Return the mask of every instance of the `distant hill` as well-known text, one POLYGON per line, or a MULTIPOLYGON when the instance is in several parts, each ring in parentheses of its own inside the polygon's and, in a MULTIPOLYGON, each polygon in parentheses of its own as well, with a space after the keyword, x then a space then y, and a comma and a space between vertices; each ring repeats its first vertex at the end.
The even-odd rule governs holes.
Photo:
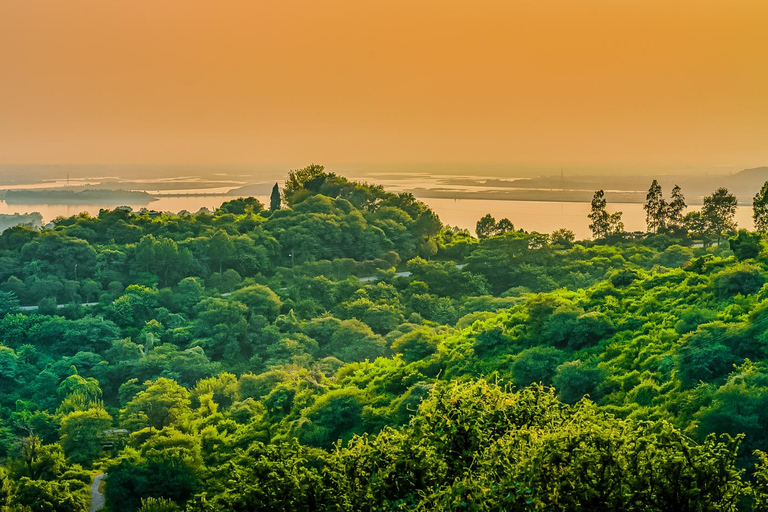
POLYGON ((231 190, 226 195, 241 196, 245 197, 248 196, 268 196, 271 192, 275 182, 270 183, 261 183, 245 185, 231 190))
POLYGON ((490 199, 589 202, 595 190, 602 189, 606 191, 606 197, 612 202, 643 203, 649 186, 653 179, 657 179, 667 196, 676 184, 681 187, 688 203, 692 205, 701 204, 704 197, 709 195, 720 187, 726 187, 737 196, 740 204, 747 205, 751 203, 754 196, 768 179, 768 166, 741 170, 733 174, 667 175, 651 175, 626 176, 618 174, 610 176, 581 175, 564 177, 557 175, 540 176, 534 178, 514 179, 458 178, 444 180, 445 189, 420 189, 412 191, 419 197, 443 197, 469 199, 490 199), (476 188, 483 187, 483 191, 476 188))
POLYGON ((740 202, 747 203, 751 203, 753 197, 768 179, 768 166, 762 166, 743 170, 732 175, 724 177, 719 186, 724 186, 738 196, 740 202))
POLYGON ((758 167, 749 169, 745 169, 733 175, 735 177, 742 177, 752 179, 758 178, 761 179, 768 179, 768 166, 758 167))

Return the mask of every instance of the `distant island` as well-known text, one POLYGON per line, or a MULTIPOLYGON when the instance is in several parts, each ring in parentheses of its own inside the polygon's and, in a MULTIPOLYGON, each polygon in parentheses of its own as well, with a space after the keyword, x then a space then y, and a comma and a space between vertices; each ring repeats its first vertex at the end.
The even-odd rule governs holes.
MULTIPOLYGON (((594 190, 550 189, 543 190, 539 189, 530 189, 522 190, 518 189, 471 190, 463 190, 415 188, 411 190, 415 197, 422 199, 432 198, 447 199, 463 199, 497 201, 534 201, 557 202, 579 202, 586 203, 590 202, 594 194, 594 190)), ((623 203, 642 203, 646 192, 616 191, 606 191, 612 202, 623 203)))
POLYGON ((122 203, 147 204, 158 199, 144 191, 135 191, 100 189, 73 190, 61 189, 27 189, 25 190, 6 190, 0 193, 0 199, 10 204, 83 204, 108 202, 117 204, 122 203))
MULTIPOLYGON (((643 203, 646 199, 647 188, 652 178, 644 175, 632 176, 549 175, 531 178, 511 179, 489 178, 449 178, 441 181, 442 188, 424 188, 411 190, 418 198, 442 198, 463 199, 574 202, 589 202, 595 190, 603 189, 610 201, 624 203, 643 203)), ((665 188, 670 189, 678 184, 687 191, 688 204, 700 204, 705 196, 718 187, 727 185, 730 191, 736 195, 740 204, 751 204, 753 197, 768 178, 768 166, 743 170, 729 175, 664 175, 658 177, 658 182, 665 188)))
POLYGON ((253 184, 249 184, 228 190, 227 195, 242 196, 267 196, 271 193, 274 183, 257 183, 253 184))

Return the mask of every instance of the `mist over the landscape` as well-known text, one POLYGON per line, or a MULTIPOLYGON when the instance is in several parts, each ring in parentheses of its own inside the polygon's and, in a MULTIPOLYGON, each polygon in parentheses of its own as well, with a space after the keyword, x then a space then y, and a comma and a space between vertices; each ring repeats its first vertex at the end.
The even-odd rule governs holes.
POLYGON ((760 1, 739 0, 726 7, 714 0, 626 2, 504 2, 485 0, 478 5, 459 2, 333 2, 331 6, 307 0, 283 3, 229 0, 221 4, 175 0, 105 3, 94 0, 71 0, 67 2, 5 1, 0 4, 0 162, 50 164, 200 164, 231 163, 289 169, 317 162, 346 173, 339 165, 424 164, 463 164, 461 174, 486 174, 470 170, 473 165, 520 164, 557 170, 562 166, 588 173, 646 169, 646 173, 707 172, 723 167, 731 172, 767 164, 768 76, 764 50, 768 7, 760 1))
POLYGON ((286 0, 275 2, 244 0, 0 0, 0 512, 766 512, 768 507, 768 4, 765 0, 418 0, 286 0))
MULTIPOLYGON (((583 239, 589 236, 587 213, 594 191, 603 189, 614 208, 623 211, 625 226, 630 231, 643 230, 645 223, 644 203, 648 186, 655 178, 666 191, 678 184, 685 192, 689 204, 698 208, 705 197, 720 186, 727 186, 736 196, 741 206, 737 214, 738 226, 752 228, 751 212, 746 207, 768 178, 768 167, 732 171, 692 172, 677 171, 667 174, 645 174, 639 170, 621 173, 602 168, 562 169, 555 173, 549 168, 540 166, 463 164, 383 165, 341 166, 333 171, 361 181, 380 184, 392 191, 412 193, 432 207, 447 224, 472 231, 478 219, 490 212, 499 217, 513 219, 521 229, 548 233, 564 227, 583 239)), ((222 165, 2 165, 0 169, 0 214, 39 213, 46 222, 83 212, 96 216, 101 209, 125 205, 138 210, 144 208, 164 212, 197 211, 202 208, 215 209, 222 203, 236 197, 254 196, 266 202, 275 182, 282 185, 287 170, 277 166, 222 165)))

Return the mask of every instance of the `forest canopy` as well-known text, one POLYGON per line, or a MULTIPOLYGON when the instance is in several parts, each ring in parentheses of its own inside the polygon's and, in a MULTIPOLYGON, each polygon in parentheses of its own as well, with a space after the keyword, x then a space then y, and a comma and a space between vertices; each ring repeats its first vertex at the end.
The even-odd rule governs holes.
POLYGON ((313 165, 290 173, 282 191, 275 187, 268 207, 253 198, 232 199, 214 211, 175 214, 119 208, 58 219, 49 228, 13 227, 0 234, 0 511, 88 511, 93 476, 106 474, 102 488, 108 511, 371 510, 765 510, 768 499, 768 285, 764 193, 755 198, 756 231, 736 230, 729 191, 717 189, 699 212, 688 212, 679 187, 666 200, 656 182, 648 192, 648 232, 628 234, 602 193, 596 193, 590 214, 595 239, 578 241, 567 229, 548 234, 517 230, 511 219, 482 218, 476 234, 443 225, 435 213, 412 195, 352 181, 313 165))

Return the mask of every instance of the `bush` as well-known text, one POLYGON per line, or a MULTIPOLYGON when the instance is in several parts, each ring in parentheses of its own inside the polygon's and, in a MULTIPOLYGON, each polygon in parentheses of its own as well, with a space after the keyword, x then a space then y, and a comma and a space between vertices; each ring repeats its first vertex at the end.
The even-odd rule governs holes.
POLYGON ((549 347, 534 347, 523 351, 516 356, 512 365, 512 373, 515 384, 519 386, 527 386, 532 383, 541 383, 545 385, 551 385, 557 368, 562 362, 565 357, 564 352, 555 348, 549 347))
POLYGON ((760 269, 753 265, 741 263, 741 264, 731 266, 720 272, 713 277, 713 283, 716 293, 721 297, 730 297, 738 294, 749 295, 758 292, 766 281, 760 269))
POLYGON ((141 507, 138 512, 177 512, 181 510, 177 504, 170 500, 163 498, 151 498, 141 499, 141 507))
POLYGON ((563 364, 557 367, 553 383, 558 392, 559 399, 566 403, 572 404, 577 402, 587 395, 594 399, 598 398, 596 391, 605 378, 605 373, 602 369, 590 366, 578 360, 574 360, 563 364))
POLYGON ((728 345, 726 341, 729 337, 728 327, 721 322, 714 322, 697 327, 696 331, 686 336, 677 350, 677 360, 678 376, 684 388, 692 388, 700 382, 711 382, 729 373, 739 358, 734 352, 732 347, 728 345))

